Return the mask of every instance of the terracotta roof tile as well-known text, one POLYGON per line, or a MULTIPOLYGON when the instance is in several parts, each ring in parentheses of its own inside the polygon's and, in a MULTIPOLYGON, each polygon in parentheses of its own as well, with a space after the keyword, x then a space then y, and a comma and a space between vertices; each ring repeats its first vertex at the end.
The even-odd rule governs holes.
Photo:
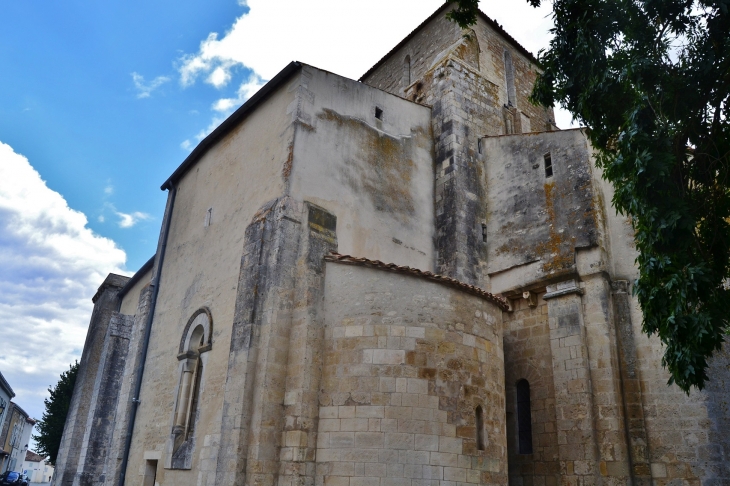
POLYGON ((381 261, 341 254, 333 252, 325 256, 325 261, 382 269, 392 271, 398 273, 407 274, 420 277, 453 287, 484 299, 493 303, 504 311, 509 310, 509 305, 505 299, 494 295, 476 286, 470 285, 453 278, 406 266, 400 266, 393 263, 385 263, 381 261))
POLYGON ((26 453, 25 459, 26 461, 37 462, 41 462, 45 460, 45 457, 32 451, 28 450, 26 453))

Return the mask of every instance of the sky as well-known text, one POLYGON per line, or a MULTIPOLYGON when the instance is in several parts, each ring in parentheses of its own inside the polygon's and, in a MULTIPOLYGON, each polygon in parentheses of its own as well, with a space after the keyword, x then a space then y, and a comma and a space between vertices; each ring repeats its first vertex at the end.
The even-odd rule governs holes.
MULTIPOLYGON (((166 197, 160 186, 200 140, 293 59, 356 79, 440 6, 443 0, 370 0, 363 2, 336 0, 128 0, 0 1, 0 370, 16 393, 15 401, 33 417, 41 418, 48 387, 81 355, 95 291, 109 272, 130 275, 154 254, 166 197)), ((538 10, 528 6, 527 1, 482 0, 479 6, 533 54, 548 46, 551 23, 549 1, 538 10)), ((570 127, 570 115, 556 110, 558 126, 570 127)))

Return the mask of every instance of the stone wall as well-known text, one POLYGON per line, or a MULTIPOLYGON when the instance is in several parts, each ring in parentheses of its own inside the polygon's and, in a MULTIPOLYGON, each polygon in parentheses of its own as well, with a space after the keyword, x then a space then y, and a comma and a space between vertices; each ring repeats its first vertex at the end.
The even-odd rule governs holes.
POLYGON ((326 485, 413 486, 461 483, 500 485, 507 483, 501 312, 497 306, 480 298, 415 276, 395 274, 386 270, 327 263, 325 305, 326 311, 325 353, 320 402, 317 448, 317 483, 326 485), (476 406, 483 406, 484 450, 479 450, 476 440, 476 406))
MULTIPOLYGON (((579 129, 544 133, 485 138, 482 142, 483 152, 481 156, 486 172, 488 214, 487 218, 488 274, 495 274, 516 267, 529 264, 531 273, 515 280, 522 284, 576 271, 576 248, 598 247, 601 230, 602 201, 594 188, 591 152, 584 135, 579 129), (546 175, 546 159, 549 155, 550 175, 546 175)), ((510 285, 494 282, 495 289, 507 290, 510 285)))
POLYGON ((294 132, 292 114, 287 112, 296 95, 286 90, 287 84, 269 96, 264 104, 221 137, 176 183, 177 189, 159 284, 159 293, 153 322, 126 476, 128 484, 141 483, 144 477, 156 474, 157 481, 180 485, 215 482, 229 353, 242 254, 246 228, 262 205, 283 193, 285 186, 283 172, 290 155, 289 149, 294 132), (190 469, 165 468, 166 460, 172 452, 175 405, 180 390, 179 345, 189 318, 201 308, 209 309, 214 325, 211 349, 202 355, 205 361, 200 386, 199 412, 194 416, 195 446, 191 452, 190 469))
POLYGON ((480 14, 475 25, 467 31, 463 31, 454 23, 445 18, 446 10, 442 8, 393 50, 361 79, 365 83, 388 92, 414 99, 419 99, 429 105, 428 99, 415 93, 423 88, 418 86, 432 69, 446 57, 469 57, 471 66, 494 87, 494 104, 499 107, 499 118, 482 129, 478 136, 543 131, 556 129, 553 110, 535 106, 528 99, 538 72, 534 57, 530 55, 513 39, 506 37, 492 21, 480 14), (505 51, 509 52, 514 68, 515 100, 510 112, 514 122, 512 132, 506 130, 506 114, 501 107, 508 105, 508 91, 504 57, 505 51), (405 74, 406 58, 410 59, 410 82, 405 74), (522 126, 525 118, 529 121, 529 126, 522 126), (471 54, 472 49, 477 51, 475 56, 471 54), (463 35, 469 35, 471 39, 465 39, 463 35))
POLYGON ((431 132, 431 110, 361 83, 303 65, 300 80, 300 99, 296 110, 297 124, 288 194, 295 199, 309 201, 332 213, 343 223, 338 229, 339 252, 368 258, 384 260, 433 271, 434 253, 432 240, 434 221, 433 190, 433 142, 431 132))
POLYGON ((555 410, 555 390, 552 372, 553 368, 552 355, 550 347, 550 334, 547 302, 542 299, 544 292, 532 292, 528 299, 521 298, 510 301, 514 310, 504 314, 504 340, 507 436, 509 473, 510 484, 519 486, 531 484, 547 486, 557 486, 560 482, 560 465, 558 459, 558 440, 555 410), (516 393, 516 385, 521 380, 527 380, 530 388, 533 447, 533 454, 521 454, 519 450, 516 393))

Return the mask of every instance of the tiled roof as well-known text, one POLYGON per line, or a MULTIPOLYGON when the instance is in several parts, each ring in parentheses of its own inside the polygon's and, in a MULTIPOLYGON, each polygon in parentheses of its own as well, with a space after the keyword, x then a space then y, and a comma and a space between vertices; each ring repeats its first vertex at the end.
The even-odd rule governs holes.
POLYGON ((37 462, 41 462, 45 460, 45 457, 32 451, 28 450, 26 453, 25 459, 26 461, 37 462))
POLYGON ((325 256, 325 261, 382 269, 392 271, 398 273, 413 275, 453 287, 484 299, 493 303, 504 311, 509 310, 509 305, 505 299, 496 296, 478 287, 464 283, 456 279, 426 271, 406 266, 400 266, 393 263, 385 263, 381 261, 341 254, 333 252, 325 256))

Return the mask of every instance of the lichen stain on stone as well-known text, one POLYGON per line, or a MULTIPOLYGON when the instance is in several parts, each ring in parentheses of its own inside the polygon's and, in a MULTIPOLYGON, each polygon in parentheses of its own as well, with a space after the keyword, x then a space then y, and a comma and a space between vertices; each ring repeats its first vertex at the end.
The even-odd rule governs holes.
POLYGON ((417 148, 423 148, 428 138, 426 128, 417 128, 410 137, 397 137, 384 133, 360 119, 340 115, 332 110, 325 109, 316 116, 321 120, 336 124, 343 139, 356 141, 358 150, 344 160, 345 167, 340 170, 340 174, 353 191, 367 195, 377 211, 389 213, 405 222, 415 215, 415 205, 414 196, 411 191, 413 174, 417 166, 411 157, 417 148))
POLYGON ((563 198, 566 196, 560 191, 556 191, 555 183, 545 183, 544 187, 546 199, 546 206, 547 222, 549 230, 549 235, 548 240, 537 245, 536 252, 544 256, 543 271, 546 273, 552 273, 569 268, 574 264, 575 254, 575 236, 567 236, 566 232, 559 232, 557 229, 559 225, 556 214, 555 203, 555 198, 563 198))
POLYGON ((286 160, 282 168, 282 176, 284 180, 288 180, 289 176, 290 176, 293 164, 294 148, 294 144, 292 140, 288 147, 288 155, 286 160))

